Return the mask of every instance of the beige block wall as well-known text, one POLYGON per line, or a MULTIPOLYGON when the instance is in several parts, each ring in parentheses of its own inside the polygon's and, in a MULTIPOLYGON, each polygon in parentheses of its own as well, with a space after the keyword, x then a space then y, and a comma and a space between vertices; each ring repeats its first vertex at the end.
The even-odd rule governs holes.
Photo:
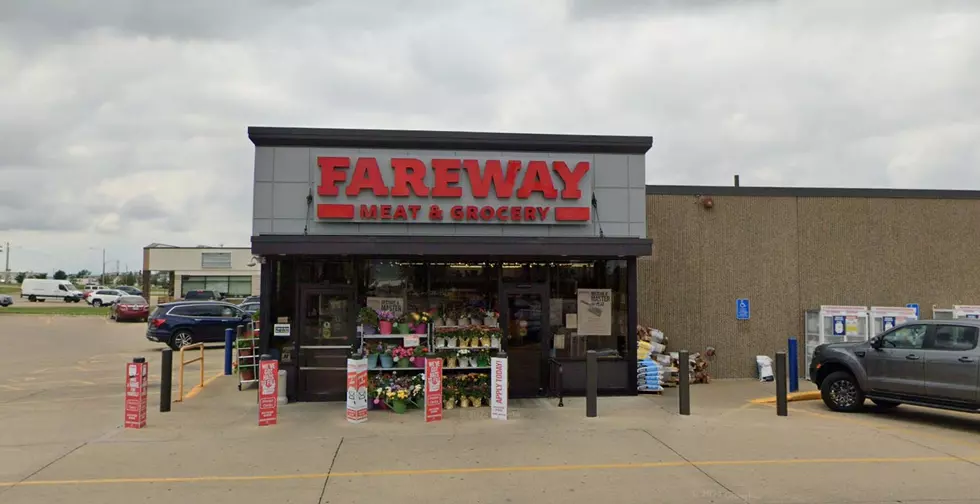
POLYGON ((931 315, 931 305, 980 304, 980 201, 974 200, 723 196, 714 198, 713 209, 704 209, 695 196, 651 195, 647 197, 648 236, 654 240, 654 256, 639 261, 639 322, 664 330, 671 350, 703 351, 713 345, 717 353, 710 370, 716 378, 752 377, 755 372, 754 356, 784 349, 789 335, 803 339, 803 311, 825 304, 898 306, 918 301, 925 317, 931 315), (753 314, 750 321, 735 320, 735 299, 749 297, 753 314))

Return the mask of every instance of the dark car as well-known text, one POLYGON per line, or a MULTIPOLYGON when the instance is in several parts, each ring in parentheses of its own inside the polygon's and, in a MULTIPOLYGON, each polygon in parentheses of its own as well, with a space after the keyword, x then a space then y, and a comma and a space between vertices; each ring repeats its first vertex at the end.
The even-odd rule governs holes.
POLYGON ((149 312, 149 304, 142 296, 133 296, 127 295, 120 298, 110 306, 109 316, 118 322, 127 321, 139 321, 144 322, 148 320, 149 312))
POLYGON ((247 296, 242 300, 240 304, 242 305, 250 303, 259 303, 260 301, 260 296, 247 296))
POLYGON ((252 302, 244 302, 238 305, 242 310, 250 314, 254 314, 258 312, 261 304, 257 301, 252 302))
POLYGON ((980 373, 980 351, 977 344, 980 339, 980 321, 968 319, 951 320, 919 320, 896 327, 865 342, 824 344, 815 347, 809 371, 811 379, 821 392, 822 398, 827 407, 835 411, 851 412, 861 410, 866 399, 870 399, 880 408, 891 408, 903 403, 920 406, 980 413, 980 406, 978 377, 980 373))
POLYGON ((184 301, 188 301, 195 300, 193 301, 212 300, 221 300, 222 298, 219 293, 209 290, 192 290, 187 292, 184 296, 184 301))
POLYGON ((149 318, 146 334, 147 340, 168 344, 174 351, 192 343, 209 343, 224 342, 225 329, 245 324, 252 319, 249 314, 233 304, 217 301, 190 301, 186 300, 159 305, 149 318))
POLYGON ((124 292, 132 296, 136 296, 143 297, 143 292, 139 289, 135 287, 129 286, 119 286, 121 287, 116 287, 116 289, 124 292))

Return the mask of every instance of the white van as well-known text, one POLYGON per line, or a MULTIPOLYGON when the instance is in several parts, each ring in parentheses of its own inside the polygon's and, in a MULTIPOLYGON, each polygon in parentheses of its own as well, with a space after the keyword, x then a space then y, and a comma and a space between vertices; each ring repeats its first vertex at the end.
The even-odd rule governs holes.
POLYGON ((39 279, 24 279, 21 286, 21 298, 27 298, 30 302, 43 301, 46 299, 61 299, 67 302, 78 302, 82 299, 82 294, 69 280, 39 279))

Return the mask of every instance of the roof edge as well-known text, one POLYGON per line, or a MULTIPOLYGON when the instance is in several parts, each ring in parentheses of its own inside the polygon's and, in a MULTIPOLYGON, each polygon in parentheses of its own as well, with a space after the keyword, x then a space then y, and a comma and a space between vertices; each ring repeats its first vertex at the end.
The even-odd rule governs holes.
POLYGON ((256 147, 277 147, 281 146, 343 148, 372 148, 438 150, 550 152, 578 153, 645 154, 652 146, 653 138, 648 136, 624 136, 515 133, 449 131, 312 128, 299 128, 251 126, 247 128, 248 137, 256 147))
POLYGON ((972 190, 866 188, 793 187, 711 186, 686 185, 646 185, 646 195, 738 196, 751 197, 794 197, 881 198, 908 199, 955 199, 980 200, 980 191, 972 190))

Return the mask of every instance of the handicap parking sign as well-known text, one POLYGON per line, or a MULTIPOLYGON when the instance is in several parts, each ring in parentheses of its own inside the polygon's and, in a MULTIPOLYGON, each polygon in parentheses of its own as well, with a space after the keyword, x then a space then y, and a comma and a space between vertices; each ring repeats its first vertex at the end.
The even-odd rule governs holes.
POLYGON ((750 306, 749 299, 744 298, 736 300, 736 305, 737 311, 736 315, 738 320, 750 320, 750 306))

